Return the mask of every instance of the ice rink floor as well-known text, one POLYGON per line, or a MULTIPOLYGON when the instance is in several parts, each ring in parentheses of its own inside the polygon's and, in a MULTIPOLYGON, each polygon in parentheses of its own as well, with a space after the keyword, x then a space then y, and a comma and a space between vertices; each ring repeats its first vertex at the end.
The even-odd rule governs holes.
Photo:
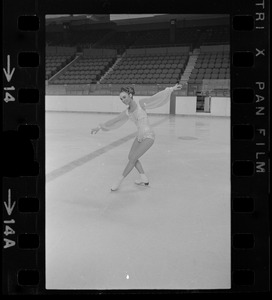
POLYGON ((140 160, 150 181, 150 187, 136 186, 133 181, 138 178, 137 170, 132 170, 117 192, 111 192, 110 187, 121 174, 127 163, 127 157, 136 132, 135 125, 130 121, 117 130, 106 132, 100 131, 95 135, 90 135, 91 129, 115 116, 110 114, 46 112, 46 289, 225 289, 230 288, 231 277, 230 266, 230 118, 150 115, 150 122, 156 134, 155 143, 140 160))

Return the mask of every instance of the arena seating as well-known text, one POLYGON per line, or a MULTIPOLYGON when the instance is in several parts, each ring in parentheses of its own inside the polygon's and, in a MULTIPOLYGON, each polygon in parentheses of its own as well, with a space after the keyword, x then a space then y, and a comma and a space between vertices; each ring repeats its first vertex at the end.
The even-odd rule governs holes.
POLYGON ((147 84, 170 83, 176 83, 180 78, 181 74, 184 70, 188 59, 188 54, 150 54, 148 55, 128 55, 121 60, 119 64, 115 67, 113 71, 100 82, 104 84, 106 83, 117 84, 122 83, 147 84))
POLYGON ((215 88, 206 90, 218 96, 229 93, 229 87, 217 85, 219 80, 228 81, 230 76, 229 39, 228 26, 206 27, 200 27, 176 28, 175 39, 171 40, 170 28, 132 31, 116 31, 103 38, 111 31, 107 30, 94 32, 78 32, 78 35, 73 34, 73 38, 69 41, 77 46, 69 50, 74 52, 67 53, 60 47, 51 47, 52 51, 47 53, 46 64, 46 78, 49 79, 49 84, 72 85, 100 84, 105 90, 113 85, 134 84, 146 86, 151 85, 165 85, 178 83, 186 68, 191 55, 199 55, 196 64, 192 58, 194 68, 191 72, 190 63, 184 77, 188 80, 187 95, 194 95, 198 92, 203 92, 204 81, 215 81, 215 88), (78 51, 79 42, 87 46, 95 42, 95 46, 84 48, 78 51), (80 57, 67 66, 75 56, 76 51, 80 57), (52 78, 59 70, 60 72, 52 78))
POLYGON ((96 83, 105 71, 114 63, 115 57, 110 56, 106 57, 98 57, 84 56, 80 58, 55 79, 49 83, 56 84, 85 84, 96 83))
POLYGON ((46 79, 48 79, 58 72, 58 71, 70 62, 74 57, 74 55, 49 55, 47 56, 46 57, 46 79))
POLYGON ((189 84, 194 83, 201 83, 203 79, 230 79, 230 61, 228 52, 214 52, 212 53, 201 53, 199 56, 194 68, 191 73, 190 78, 188 82, 189 84))

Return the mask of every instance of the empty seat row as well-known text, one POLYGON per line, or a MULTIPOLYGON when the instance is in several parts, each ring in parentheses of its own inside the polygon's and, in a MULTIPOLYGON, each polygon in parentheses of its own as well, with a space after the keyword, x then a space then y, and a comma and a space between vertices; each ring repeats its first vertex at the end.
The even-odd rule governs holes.
POLYGON ((112 59, 102 60, 97 60, 91 59, 93 60, 80 60, 80 62, 78 63, 83 64, 104 64, 108 63, 112 61, 112 59))
POLYGON ((123 70, 134 70, 132 69, 139 70, 143 70, 147 69, 149 70, 153 70, 162 69, 160 70, 167 69, 183 69, 185 68, 185 64, 157 64, 153 65, 143 65, 123 66, 119 66, 115 68, 114 67, 114 71, 119 72, 123 70))
POLYGON ((114 72, 107 75, 106 77, 109 78, 124 77, 134 75, 140 76, 144 76, 148 75, 152 77, 152 76, 156 76, 160 75, 164 76, 164 75, 168 74, 176 76, 181 74, 182 72, 182 70, 178 69, 165 69, 161 70, 159 69, 155 70, 142 70, 139 72, 135 71, 121 72, 114 72))
POLYGON ((101 74, 101 70, 96 70, 93 69, 89 70, 81 70, 71 71, 69 70, 62 74, 65 75, 72 75, 87 74, 101 74))
POLYGON ((107 77, 108 79, 115 78, 120 78, 133 77, 141 77, 145 78, 146 77, 150 78, 167 77, 176 77, 180 75, 179 73, 157 73, 153 74, 147 73, 137 74, 139 73, 133 74, 135 73, 131 73, 129 74, 124 74, 112 75, 107 77))
POLYGON ((223 52, 210 52, 212 53, 207 52, 203 52, 199 54, 199 58, 204 57, 212 58, 221 57, 229 57, 229 52, 225 52, 227 51, 223 52))
POLYGON ((71 56, 53 56, 51 57, 46 57, 46 62, 50 62, 59 61, 65 60, 71 56))
POLYGON ((220 60, 198 60, 196 63, 196 65, 207 64, 214 64, 212 65, 219 64, 229 64, 230 62, 230 60, 228 59, 224 59, 220 60))
POLYGON ((129 52, 122 58, 125 59, 142 59, 140 58, 149 59, 153 59, 169 57, 170 58, 184 58, 188 56, 185 54, 180 53, 176 52, 170 53, 137 53, 129 52))
POLYGON ((173 77, 179 77, 181 73, 185 68, 186 62, 188 59, 188 55, 177 55, 175 54, 171 55, 163 54, 159 55, 153 54, 149 54, 145 55, 133 55, 125 56, 104 79, 107 83, 107 80, 124 80, 126 77, 138 79, 148 77, 148 79, 154 79, 162 77, 166 77, 170 79, 173 77))
POLYGON ((128 66, 145 65, 173 65, 184 64, 187 62, 184 60, 177 61, 171 60, 160 60, 158 61, 146 61, 128 62, 123 62, 118 64, 118 67, 124 66, 128 66))
POLYGON ((190 77, 190 79, 204 79, 202 78, 207 79, 228 79, 230 78, 230 74, 201 74, 203 75, 195 76, 190 77))
POLYGON ((166 69, 166 68, 161 69, 157 68, 159 69, 142 69, 136 70, 138 69, 125 70, 121 70, 118 72, 112 72, 107 75, 110 76, 114 76, 120 74, 124 74, 137 73, 141 74, 146 73, 152 73, 150 74, 157 73, 181 73, 182 70, 177 68, 166 69))
POLYGON ((230 75, 228 74, 206 74, 206 75, 194 78, 190 78, 188 81, 189 85, 190 83, 201 82, 206 79, 216 79, 214 80, 221 79, 230 79, 230 75))
POLYGON ((105 73, 112 64, 114 58, 110 58, 100 57, 96 59, 91 57, 82 57, 79 59, 66 69, 64 73, 57 78, 53 80, 53 84, 56 80, 61 80, 66 78, 76 78, 79 76, 88 76, 91 78, 95 78, 96 81, 105 73), (93 76, 94 74, 94 77, 90 77, 93 76))
MULTIPOLYGON (((173 78, 171 79, 167 78, 149 79, 148 78, 142 79, 131 79, 128 78, 124 79, 116 79, 109 81, 103 80, 105 81, 101 81, 101 83, 106 84, 174 84, 178 82, 178 79, 173 78)), ((67 84, 91 84, 97 82, 90 78, 75 78, 77 79, 73 79, 61 80, 59 79, 54 81, 53 84, 62 84, 60 85, 67 84)))
POLYGON ((58 79, 69 79, 84 78, 89 77, 94 78, 98 78, 99 76, 99 74, 78 74, 76 75, 65 75, 67 76, 63 75, 59 76, 58 79))
POLYGON ((101 83, 106 84, 174 84, 178 82, 178 79, 173 79, 175 78, 170 79, 166 78, 150 79, 147 78, 143 79, 119 79, 107 80, 101 81, 101 83))
POLYGON ((202 68, 200 69, 193 69, 191 74, 206 73, 223 73, 230 72, 230 69, 228 68, 220 68, 214 69, 216 68, 210 69, 212 68, 208 68, 206 69, 202 68))
POLYGON ((210 63, 212 64, 206 63, 197 63, 194 67, 199 69, 204 68, 219 68, 223 67, 224 68, 228 68, 230 64, 228 63, 214 63, 216 64, 210 63))
POLYGON ((147 61, 149 62, 154 61, 178 61, 182 60, 186 61, 188 57, 188 56, 164 55, 163 55, 156 57, 151 57, 147 55, 143 55, 141 56, 133 57, 129 56, 122 59, 122 62, 126 61, 130 62, 147 61))
POLYGON ((59 56, 50 56, 46 57, 46 62, 45 67, 47 72, 46 73, 46 79, 48 79, 54 75, 55 74, 68 63, 74 58, 74 55, 63 55, 59 56))
POLYGON ((179 59, 177 60, 185 58, 186 60, 187 56, 183 55, 169 54, 165 55, 166 54, 151 54, 149 55, 147 54, 139 56, 140 55, 130 55, 128 54, 123 58, 129 61, 145 60, 152 61, 150 60, 168 59, 172 59, 172 60, 177 59, 179 59))
POLYGON ((59 76, 58 79, 69 79, 84 78, 94 78, 94 79, 98 78, 98 75, 100 74, 78 74, 76 75, 65 75, 67 76, 63 75, 59 76))
POLYGON ((106 61, 99 61, 95 62, 97 61, 90 62, 80 61, 76 63, 78 64, 77 65, 83 66, 86 65, 105 65, 109 63, 106 61))
POLYGON ((83 79, 77 79, 63 80, 59 80, 59 79, 54 81, 54 82, 51 83, 53 84, 57 84, 61 85, 66 84, 88 84, 95 83, 97 82, 90 79, 85 78, 83 79))
POLYGON ((215 69, 211 71, 211 69, 205 69, 207 70, 201 69, 200 72, 194 72, 196 71, 200 71, 198 70, 193 70, 195 71, 191 73, 190 76, 201 74, 221 74, 230 73, 230 69, 215 69))
POLYGON ((225 58, 229 58, 230 56, 229 57, 229 52, 216 52, 212 53, 204 52, 199 54, 198 58, 205 59, 203 58, 210 59, 216 59, 221 58, 219 59, 225 58))
POLYGON ((222 57, 212 58, 202 57, 198 57, 198 61, 203 61, 201 62, 206 61, 210 62, 223 61, 228 61, 231 59, 228 57, 222 57))
POLYGON ((107 67, 105 66, 75 66, 77 67, 70 68, 66 71, 76 72, 77 71, 81 71, 96 70, 103 70, 107 67))

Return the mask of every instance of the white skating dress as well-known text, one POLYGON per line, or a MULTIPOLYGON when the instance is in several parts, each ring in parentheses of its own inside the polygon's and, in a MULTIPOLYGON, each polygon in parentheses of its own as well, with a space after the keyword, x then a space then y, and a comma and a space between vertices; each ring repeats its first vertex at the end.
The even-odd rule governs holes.
POLYGON ((145 109, 151 109, 159 107, 167 103, 170 99, 171 94, 173 91, 172 87, 164 90, 148 98, 141 99, 137 104, 137 108, 131 113, 127 109, 122 112, 116 117, 104 123, 99 124, 102 130, 107 131, 119 128, 129 119, 133 121, 137 127, 138 130, 137 135, 138 141, 140 142, 146 138, 150 138, 155 139, 155 134, 153 130, 150 126, 147 114, 145 109))

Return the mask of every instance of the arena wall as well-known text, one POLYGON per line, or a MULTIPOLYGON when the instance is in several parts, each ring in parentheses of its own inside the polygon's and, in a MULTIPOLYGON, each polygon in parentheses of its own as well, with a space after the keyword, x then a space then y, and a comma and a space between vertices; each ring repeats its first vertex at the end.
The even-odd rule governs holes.
POLYGON ((176 114, 185 115, 199 115, 224 116, 229 117, 230 115, 230 98, 228 97, 211 97, 210 112, 211 113, 196 113, 197 98, 194 96, 190 96, 192 97, 176 97, 176 114))
MULTIPOLYGON (((46 101, 45 105, 46 111, 53 111, 76 112, 90 112, 113 113, 118 113, 124 110, 125 108, 124 104, 120 100, 118 96, 95 96, 57 95, 51 96, 46 96, 45 101, 46 101)), ((190 115, 225 116, 230 116, 230 98, 224 97, 215 97, 211 98, 211 113, 196 113, 196 96, 190 97, 176 97, 176 115, 190 115)), ((170 108, 170 103, 169 103, 159 108, 153 109, 148 111, 149 114, 169 114, 170 108)), ((135 100, 141 99, 145 97, 135 97, 135 100)))

